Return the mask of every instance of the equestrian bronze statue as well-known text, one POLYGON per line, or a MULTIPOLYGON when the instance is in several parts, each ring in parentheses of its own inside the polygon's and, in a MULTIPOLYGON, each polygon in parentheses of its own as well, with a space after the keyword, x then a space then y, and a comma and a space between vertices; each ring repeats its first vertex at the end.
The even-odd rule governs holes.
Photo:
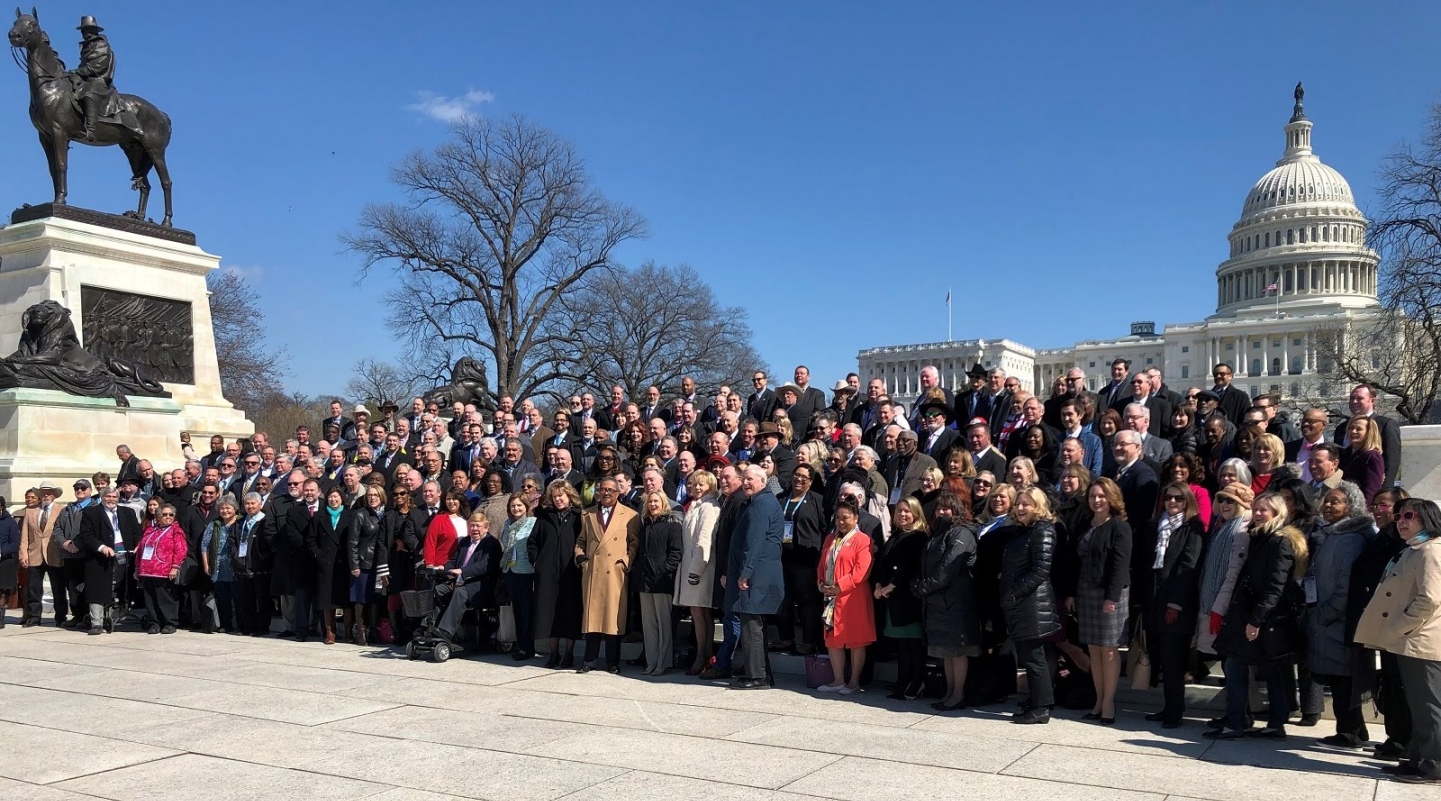
POLYGON ((23 50, 23 65, 29 78, 30 98, 29 114, 45 152, 54 188, 54 206, 65 206, 67 193, 68 151, 71 142, 100 147, 118 145, 128 158, 133 174, 132 188, 140 191, 139 208, 126 214, 144 221, 151 188, 148 174, 155 169, 164 194, 165 212, 162 226, 172 225, 172 186, 165 154, 171 138, 171 120, 165 113, 141 97, 118 93, 114 86, 115 58, 103 30, 92 16, 83 16, 79 29, 82 34, 79 66, 70 72, 51 45, 48 35, 40 28, 36 10, 25 16, 17 7, 16 20, 8 36, 18 63, 23 50))

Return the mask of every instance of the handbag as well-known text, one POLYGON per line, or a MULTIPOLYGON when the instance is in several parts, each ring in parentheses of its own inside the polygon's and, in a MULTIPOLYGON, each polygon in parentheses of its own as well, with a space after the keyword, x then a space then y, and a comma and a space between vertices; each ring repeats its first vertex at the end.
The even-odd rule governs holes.
POLYGON ((512 605, 499 606, 497 627, 495 638, 497 642, 506 643, 512 643, 517 640, 516 623, 512 605))
POLYGON ((1135 631, 1128 649, 1126 674, 1132 689, 1149 690, 1151 685, 1152 668, 1144 625, 1142 616, 1137 615, 1134 627, 1135 631))
POLYGON ((194 589, 204 575, 202 568, 198 559, 192 555, 187 555, 178 568, 177 576, 175 580, 177 585, 187 588, 194 589))
POLYGON ((834 683, 835 679, 833 668, 828 655, 813 654, 805 656, 805 667, 806 683, 808 688, 814 689, 824 685, 830 685, 834 683))

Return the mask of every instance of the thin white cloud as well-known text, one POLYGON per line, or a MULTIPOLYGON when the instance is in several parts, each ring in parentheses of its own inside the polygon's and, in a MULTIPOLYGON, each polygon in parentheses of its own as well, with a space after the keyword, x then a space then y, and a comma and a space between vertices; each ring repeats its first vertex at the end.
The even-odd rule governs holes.
POLYGON ((259 265, 247 266, 228 264, 224 264, 219 270, 224 271, 233 272, 241 278, 252 283, 257 283, 261 281, 266 271, 264 267, 259 265))
POLYGON ((471 89, 461 96, 449 97, 425 90, 419 92, 419 102, 407 105, 407 109, 445 123, 456 123, 476 116, 476 108, 482 104, 494 101, 494 93, 471 89))

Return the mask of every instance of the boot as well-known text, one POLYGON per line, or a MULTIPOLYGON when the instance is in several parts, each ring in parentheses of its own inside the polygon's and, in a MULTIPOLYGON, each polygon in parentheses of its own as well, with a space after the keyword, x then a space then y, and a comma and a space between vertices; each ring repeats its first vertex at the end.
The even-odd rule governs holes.
POLYGON ((83 122, 82 139, 89 141, 95 139, 95 133, 99 115, 98 101, 92 98, 86 98, 81 101, 81 105, 83 113, 83 122))

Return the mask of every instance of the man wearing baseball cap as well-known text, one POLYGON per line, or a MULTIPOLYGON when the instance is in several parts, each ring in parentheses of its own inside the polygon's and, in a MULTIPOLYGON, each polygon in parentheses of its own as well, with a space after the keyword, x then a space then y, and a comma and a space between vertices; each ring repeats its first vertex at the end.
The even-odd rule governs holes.
POLYGON ((55 543, 60 548, 63 561, 64 580, 68 594, 69 608, 73 613, 71 620, 56 624, 68 629, 85 628, 88 620, 88 606, 84 598, 85 566, 87 556, 74 541, 80 532, 81 516, 83 511, 91 502, 93 486, 89 480, 82 478, 73 484, 76 500, 59 511, 52 536, 55 543))

